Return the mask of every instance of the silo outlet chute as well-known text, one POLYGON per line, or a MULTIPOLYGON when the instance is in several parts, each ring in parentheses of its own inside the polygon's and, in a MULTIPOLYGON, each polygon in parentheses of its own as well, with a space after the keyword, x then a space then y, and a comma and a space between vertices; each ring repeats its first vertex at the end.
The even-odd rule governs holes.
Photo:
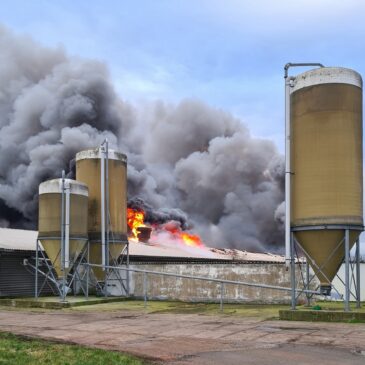
POLYGON ((88 240, 87 222, 88 200, 88 189, 86 185, 77 181, 69 179, 54 179, 43 182, 39 186, 39 219, 38 224, 39 230, 38 239, 41 243, 59 279, 69 273, 88 240), (63 243, 64 241, 65 250, 63 251, 63 243))
MULTIPOLYGON (((76 154, 76 179, 86 184, 89 188, 88 230, 89 240, 89 264, 104 265, 109 263, 114 266, 128 242, 127 235, 127 220, 126 216, 127 202, 127 159, 125 155, 116 151, 101 147, 100 148, 85 150, 76 154), (103 230, 108 237, 104 237, 108 244, 108 252, 104 251, 103 242, 103 230)), ((98 281, 102 283, 105 279, 106 272, 100 267, 93 267, 93 271, 98 281)))
POLYGON ((293 78, 290 90, 290 102, 291 210, 291 229, 307 257, 308 261, 320 280, 322 293, 329 295, 331 283, 344 259, 345 251, 345 232, 348 231, 350 250, 363 228, 363 168, 362 145, 362 79, 358 73, 350 69, 340 68, 322 67, 301 74, 293 78))

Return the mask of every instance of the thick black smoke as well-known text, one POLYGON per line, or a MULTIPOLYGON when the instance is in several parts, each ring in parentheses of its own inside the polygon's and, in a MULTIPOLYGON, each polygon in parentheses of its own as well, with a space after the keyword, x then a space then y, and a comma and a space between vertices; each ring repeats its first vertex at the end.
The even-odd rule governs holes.
POLYGON ((135 197, 128 200, 128 207, 135 210, 144 211, 145 215, 145 222, 154 225, 154 224, 161 225, 166 223, 172 221, 178 222, 181 229, 185 230, 193 227, 189 226, 187 215, 181 210, 174 208, 164 208, 156 209, 138 197, 135 197))
POLYGON ((128 155, 128 192, 130 204, 143 204, 149 223, 162 223, 171 219, 179 222, 183 228, 191 228, 200 233, 207 244, 215 246, 244 248, 261 251, 276 248, 282 244, 283 192, 283 161, 272 141, 253 138, 243 124, 226 112, 212 108, 197 100, 185 100, 175 106, 160 102, 138 108, 130 106, 116 96, 105 65, 95 61, 88 61, 67 56, 63 50, 45 48, 26 37, 18 37, 0 26, 0 226, 37 228, 37 197, 38 185, 43 180, 60 176, 62 168, 72 172, 73 157, 79 150, 97 146, 107 137, 113 148, 117 148, 128 155))

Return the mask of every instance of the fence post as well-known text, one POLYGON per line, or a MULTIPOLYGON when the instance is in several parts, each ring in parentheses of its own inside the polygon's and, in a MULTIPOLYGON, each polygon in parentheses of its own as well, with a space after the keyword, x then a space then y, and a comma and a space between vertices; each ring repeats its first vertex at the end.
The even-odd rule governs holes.
POLYGON ((38 300, 38 278, 39 260, 39 254, 38 256, 39 248, 39 243, 37 238, 36 247, 36 264, 35 281, 35 299, 38 300))
POLYGON ((148 273, 144 272, 143 282, 144 294, 144 305, 145 309, 147 305, 147 284, 148 286, 147 278, 147 274, 148 273))
POLYGON ((220 311, 223 312, 223 305, 224 289, 224 284, 222 281, 220 284, 220 311))

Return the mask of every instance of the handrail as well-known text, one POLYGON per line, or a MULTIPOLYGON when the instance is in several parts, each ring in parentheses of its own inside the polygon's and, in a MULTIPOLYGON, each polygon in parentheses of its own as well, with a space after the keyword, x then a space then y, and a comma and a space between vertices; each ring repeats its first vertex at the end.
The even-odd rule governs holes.
MULTIPOLYGON (((136 269, 134 268, 127 268, 119 266, 104 266, 105 268, 110 269, 137 272, 155 275, 167 276, 174 277, 197 280, 207 281, 228 284, 255 287, 284 291, 291 291, 291 288, 284 287, 265 284, 252 283, 240 281, 236 281, 223 279, 218 279, 198 276, 169 273, 156 271, 136 269)), ((297 292, 305 293, 314 294, 320 295, 321 293, 317 291, 310 290, 304 289, 296 289, 297 292)), ((81 265, 95 267, 103 267, 102 265, 85 263, 81 265)))

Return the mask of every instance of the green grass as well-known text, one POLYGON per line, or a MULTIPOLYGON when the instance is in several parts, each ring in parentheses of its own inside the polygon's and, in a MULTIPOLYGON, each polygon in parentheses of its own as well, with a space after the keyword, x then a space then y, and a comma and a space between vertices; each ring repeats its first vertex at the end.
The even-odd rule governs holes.
POLYGON ((93 306, 76 307, 65 309, 65 311, 78 312, 86 312, 90 311, 103 312, 111 311, 136 312, 142 311, 149 314, 158 313, 185 314, 218 315, 229 315, 245 317, 253 317, 265 319, 274 318, 278 318, 278 311, 281 309, 287 309, 289 306, 281 305, 249 304, 224 304, 224 311, 220 313, 220 306, 216 303, 191 303, 175 301, 148 301, 146 309, 144 306, 144 302, 139 300, 128 300, 121 302, 110 303, 91 305, 93 306))
POLYGON ((87 348, 75 345, 70 345, 54 343, 41 340, 29 339, 6 333, 0 333, 0 364, 19 365, 98 365, 142 365, 147 363, 134 357, 116 352, 87 348))
MULTIPOLYGON (((40 312, 60 311, 71 312, 131 312, 141 312, 150 314, 157 313, 186 314, 213 315, 228 315, 244 317, 253 317, 263 319, 269 319, 278 318, 278 311, 290 309, 289 305, 262 304, 224 303, 224 311, 220 313, 220 308, 219 303, 196 303, 176 301, 166 301, 148 300, 146 309, 142 300, 126 299, 121 301, 95 304, 84 306, 78 306, 69 308, 57 309, 12 307, 2 306, 0 300, 0 310, 40 312)), ((298 305, 296 309, 306 311, 313 310, 313 306, 319 305, 322 311, 330 310, 339 311, 343 311, 344 302, 314 301, 309 308, 304 305, 298 305)), ((365 304, 363 301, 361 309, 355 309, 355 303, 351 303, 351 310, 358 312, 365 312, 365 304)), ((50 299, 46 298, 45 301, 50 299)))
MULTIPOLYGON (((315 301, 317 302, 313 302, 311 306, 307 307, 303 305, 297 307, 298 310, 313 310, 313 307, 317 305, 320 306, 322 311, 329 311, 327 310, 334 311, 343 311, 344 309, 344 303, 341 301, 335 302, 337 301, 315 301)), ((351 302, 350 305, 352 311, 356 312, 365 313, 365 302, 361 302, 361 308, 356 308, 356 304, 353 302, 351 302)))
POLYGON ((81 306, 59 309, 35 308, 14 307, 2 306, 0 300, 0 310, 42 313, 47 312, 81 312, 85 313, 90 312, 123 312, 132 314, 141 312, 149 314, 160 313, 183 314, 216 315, 248 317, 253 318, 267 319, 278 318, 278 313, 280 309, 288 309, 289 305, 260 304, 224 303, 224 309, 223 314, 220 310, 219 303, 202 303, 196 302, 192 303, 177 301, 167 301, 149 300, 145 309, 143 300, 128 299, 123 301, 96 304, 85 306, 81 306))

